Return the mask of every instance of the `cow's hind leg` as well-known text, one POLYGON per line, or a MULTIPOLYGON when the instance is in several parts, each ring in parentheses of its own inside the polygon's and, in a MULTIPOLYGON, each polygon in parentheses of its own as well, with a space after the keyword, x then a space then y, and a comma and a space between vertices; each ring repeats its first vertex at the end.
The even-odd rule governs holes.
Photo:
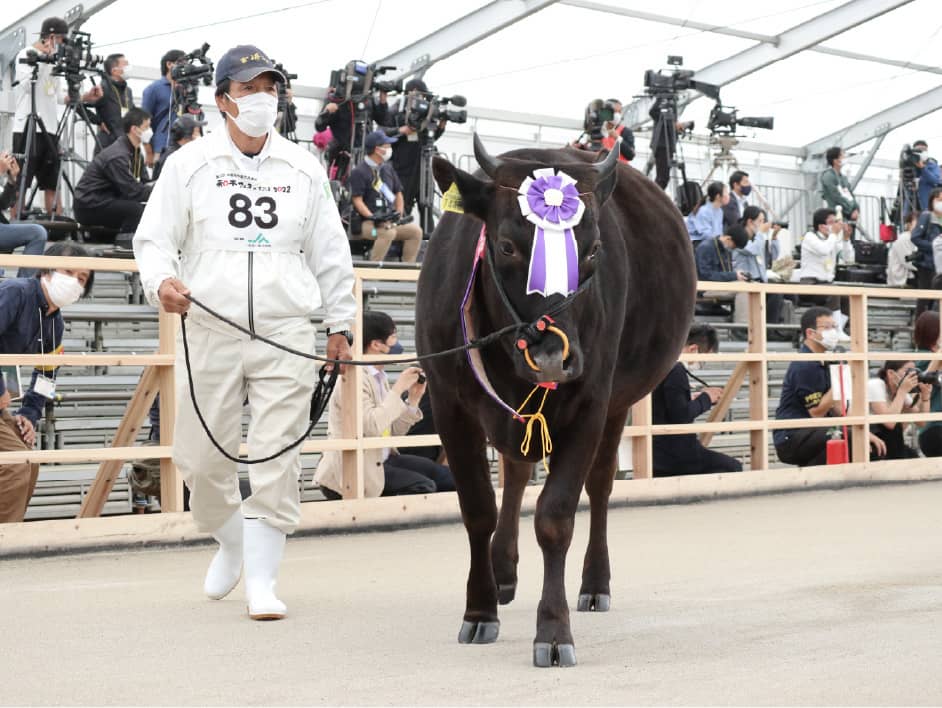
POLYGON ((593 464, 588 473, 585 486, 590 499, 591 510, 590 534, 583 566, 582 582, 577 607, 577 611, 609 611, 611 603, 609 554, 607 543, 607 517, 608 505, 617 463, 618 448, 628 411, 620 411, 609 415, 593 464))
POLYGON ((497 522, 496 500, 486 453, 484 432, 474 419, 457 407, 442 411, 434 407, 435 420, 455 479, 463 521, 468 535, 470 550, 470 566, 467 584, 466 609, 458 637, 460 643, 490 643, 496 641, 499 631, 499 622, 497 612, 497 590, 490 553, 490 544, 497 522))
POLYGON ((491 546, 491 555, 498 592, 499 604, 508 604, 514 599, 517 583, 517 566, 519 558, 518 546, 519 524, 522 497, 532 473, 533 467, 532 463, 514 461, 503 457, 504 483, 499 519, 491 546))

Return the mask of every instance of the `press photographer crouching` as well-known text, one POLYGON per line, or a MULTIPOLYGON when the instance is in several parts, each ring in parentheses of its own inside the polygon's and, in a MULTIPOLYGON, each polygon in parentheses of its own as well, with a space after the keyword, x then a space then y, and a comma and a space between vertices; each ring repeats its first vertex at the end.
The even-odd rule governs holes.
POLYGON ((585 113, 583 135, 571 145, 580 149, 596 151, 604 150, 608 151, 613 150, 620 137, 619 150, 619 162, 629 163, 635 156, 635 141, 633 132, 622 123, 622 103, 616 99, 595 99, 588 104, 585 113))
MULTIPOLYGON (((422 239, 422 229, 415 223, 403 223, 404 202, 402 185, 393 167, 388 163, 392 155, 391 145, 398 139, 378 130, 367 135, 364 141, 366 157, 351 173, 348 183, 354 209, 362 221, 359 231, 363 238, 376 239, 370 254, 370 261, 382 261, 393 241, 403 241, 402 262, 416 263, 422 239)), ((351 230, 356 235, 357 231, 355 227, 351 230)))
POLYGON ((150 124, 152 116, 142 109, 134 108, 128 111, 123 119, 124 135, 96 156, 84 173, 75 190, 75 217, 81 224, 89 226, 101 226, 118 229, 119 234, 134 234, 144 210, 144 204, 150 195, 153 183, 146 183, 147 175, 142 145, 149 142, 153 134, 150 124))
MULTIPOLYGON (((917 352, 928 353, 938 353, 940 349, 940 324, 939 313, 931 310, 924 312, 917 317, 914 327, 913 340, 917 352)), ((942 421, 931 421, 920 427, 918 442, 921 452, 927 457, 942 457, 942 421)), ((942 388, 936 385, 932 387, 929 410, 930 413, 942 413, 942 388)), ((915 366, 922 371, 938 373, 942 366, 942 361, 924 361, 916 361, 915 366)))
MULTIPOLYGON (((91 293, 95 274, 87 270, 59 269, 43 269, 33 278, 13 278, 0 282, 0 354, 49 354, 61 352, 64 322, 60 308, 68 306, 91 293)), ((32 449, 36 439, 36 429, 46 403, 55 393, 55 368, 36 368, 27 391, 10 390, 19 382, 0 376, 0 451, 22 451, 32 449), (11 412, 14 398, 20 403, 16 413, 11 412)), ((22 521, 37 480, 39 464, 18 463, 0 464, 0 523, 22 521)), ((80 245, 61 241, 46 249, 46 256, 85 257, 89 255, 80 245)))
MULTIPOLYGON (((887 361, 868 383, 867 392, 871 415, 893 415, 929 412, 934 383, 938 385, 938 373, 926 372, 917 369, 914 361, 887 361)), ((884 423, 877 423, 870 426, 870 431, 884 442, 886 449, 885 455, 881 457, 872 452, 871 459, 905 459, 919 457, 918 452, 905 444, 904 433, 909 424, 892 421, 884 423)))
POLYGON ((161 153, 154 169, 152 177, 153 181, 157 180, 168 157, 182 146, 203 136, 203 128, 205 122, 192 115, 183 115, 176 119, 171 128, 171 140, 161 153))

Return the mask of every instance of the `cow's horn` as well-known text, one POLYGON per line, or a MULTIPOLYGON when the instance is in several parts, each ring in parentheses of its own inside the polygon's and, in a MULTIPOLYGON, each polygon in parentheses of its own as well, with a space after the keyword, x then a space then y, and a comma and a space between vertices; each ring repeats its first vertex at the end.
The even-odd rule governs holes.
POLYGON ((480 166, 487 176, 493 179, 498 168, 502 164, 500 159, 492 157, 487 151, 477 133, 475 132, 473 136, 473 146, 475 158, 480 166))
POLYGON ((598 174, 598 181, 601 182, 610 176, 618 163, 620 147, 620 140, 612 148, 604 160, 593 165, 598 174))

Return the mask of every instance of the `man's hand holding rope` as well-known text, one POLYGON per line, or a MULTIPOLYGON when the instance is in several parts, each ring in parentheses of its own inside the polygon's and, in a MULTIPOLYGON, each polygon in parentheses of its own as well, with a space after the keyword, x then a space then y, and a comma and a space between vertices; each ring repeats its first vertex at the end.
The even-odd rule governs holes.
MULTIPOLYGON (((327 341, 327 350, 326 355, 328 359, 343 360, 348 361, 352 360, 352 351, 345 333, 336 333, 328 336, 327 341)), ((325 368, 328 373, 333 371, 334 363, 326 363, 325 368)), ((340 365, 340 374, 345 375, 348 369, 348 365, 340 365)))
POLYGON ((158 296, 161 304, 166 312, 176 314, 183 314, 187 312, 190 306, 190 301, 187 297, 190 293, 189 289, 178 279, 170 277, 162 281, 158 289, 158 296))

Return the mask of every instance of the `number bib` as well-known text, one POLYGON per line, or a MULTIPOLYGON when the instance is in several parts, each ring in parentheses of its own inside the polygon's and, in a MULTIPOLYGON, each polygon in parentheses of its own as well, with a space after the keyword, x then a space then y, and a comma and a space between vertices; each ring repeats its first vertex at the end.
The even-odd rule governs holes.
POLYGON ((255 174, 228 168, 214 172, 212 178, 194 186, 193 209, 199 247, 195 250, 251 251, 300 253, 301 249, 304 214, 308 198, 306 191, 298 188, 303 182, 296 171, 278 170, 268 174, 264 169, 255 174))

